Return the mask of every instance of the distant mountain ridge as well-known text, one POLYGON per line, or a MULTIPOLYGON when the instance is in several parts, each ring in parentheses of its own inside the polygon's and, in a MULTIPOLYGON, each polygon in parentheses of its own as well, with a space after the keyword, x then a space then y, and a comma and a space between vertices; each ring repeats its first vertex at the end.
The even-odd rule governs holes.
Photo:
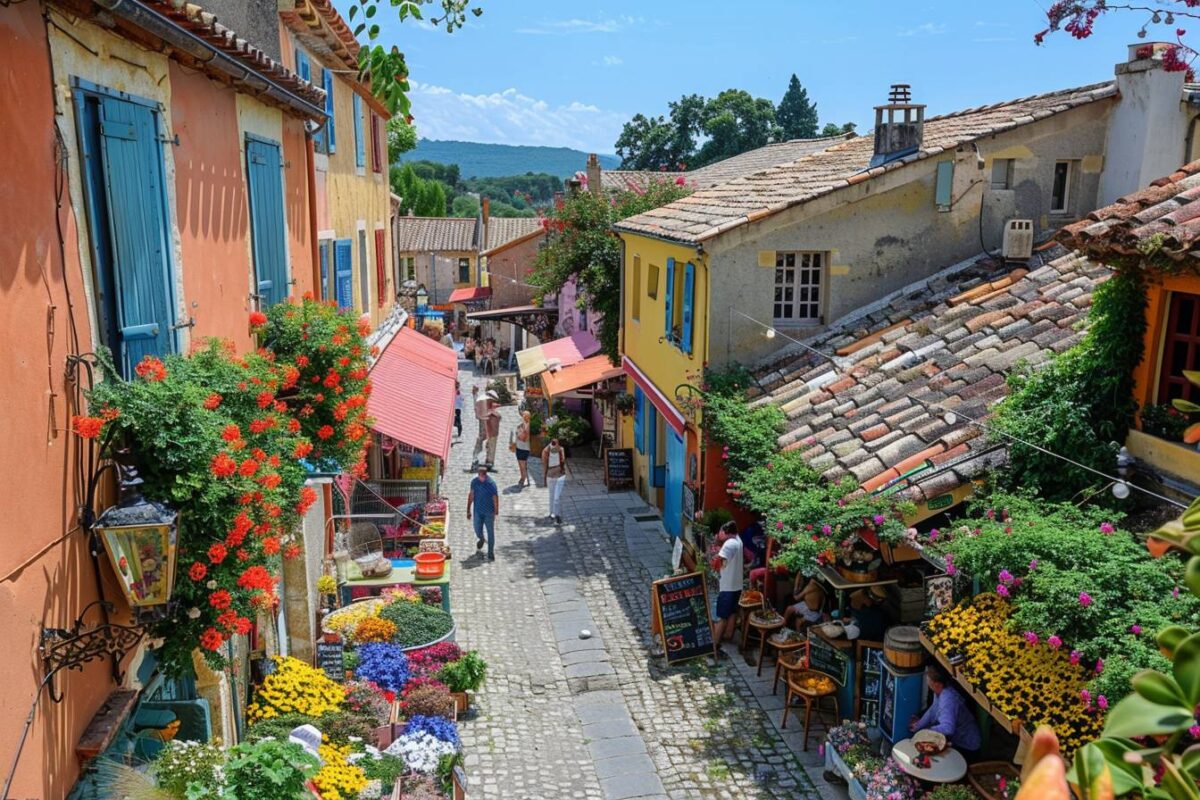
MULTIPOLYGON (((585 169, 588 154, 583 151, 565 147, 490 144, 460 141, 419 139, 416 149, 401 155, 400 162, 424 160, 459 165, 462 178, 522 175, 528 172, 553 174, 565 178, 585 169)), ((599 159, 603 169, 617 169, 621 161, 616 156, 600 154, 599 159)))

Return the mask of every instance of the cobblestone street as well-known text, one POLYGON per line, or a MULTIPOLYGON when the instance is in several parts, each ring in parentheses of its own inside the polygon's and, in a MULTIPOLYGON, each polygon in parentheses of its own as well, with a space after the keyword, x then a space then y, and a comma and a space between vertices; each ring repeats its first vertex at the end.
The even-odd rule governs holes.
MULTIPOLYGON (((517 489, 517 464, 505 445, 518 417, 515 405, 505 406, 494 475, 501 492, 495 563, 476 553, 470 525, 464 513, 474 438, 474 421, 469 402, 464 412, 464 436, 454 444, 443 487, 453 507, 450 534, 453 550, 452 595, 460 645, 479 650, 489 662, 489 677, 474 701, 475 718, 462 726, 472 797, 520 800, 558 796, 590 798, 844 798, 844 792, 825 785, 815 788, 806 764, 820 782, 815 731, 809 753, 802 753, 800 725, 781 733, 777 728, 783 695, 771 697, 769 664, 762 680, 736 655, 715 669, 699 659, 667 670, 651 654, 649 628, 650 582, 668 572, 670 546, 659 521, 638 521, 652 511, 634 492, 607 493, 597 460, 576 455, 564 497, 563 525, 556 527, 547 518, 547 491, 539 485, 517 489)), ((465 395, 476 378, 465 371, 461 376, 465 395)), ((540 480, 540 464, 531 459, 531 477, 540 480)))

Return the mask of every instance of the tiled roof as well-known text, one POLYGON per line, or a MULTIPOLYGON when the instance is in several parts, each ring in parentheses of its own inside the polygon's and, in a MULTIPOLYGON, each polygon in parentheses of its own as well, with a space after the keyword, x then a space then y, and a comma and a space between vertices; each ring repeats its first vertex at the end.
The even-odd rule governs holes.
POLYGON ((460 251, 476 251, 476 218, 415 217, 402 216, 396 218, 395 236, 397 252, 460 251))
POLYGON ((838 324, 805 342, 823 353, 837 354, 837 365, 797 347, 759 367, 755 373, 763 392, 753 403, 776 403, 787 415, 787 429, 778 442, 783 449, 803 448, 809 462, 831 481, 850 475, 871 492, 919 466, 927 466, 900 490, 901 496, 919 502, 948 492, 1006 458, 1003 446, 963 419, 945 420, 947 408, 974 419, 986 418, 992 405, 1007 394, 1005 375, 1020 361, 1035 366, 1079 341, 1093 289, 1110 271, 1072 253, 1044 264, 1016 270, 983 256, 952 275, 943 273, 874 304, 870 312, 838 324), (942 406, 927 409, 922 402, 942 406))
POLYGON ((329 0, 281 0, 279 4, 281 18, 287 27, 300 38, 305 47, 328 63, 330 59, 340 62, 341 66, 357 70, 360 46, 349 26, 329 0))
POLYGON ((722 233, 913 162, 943 153, 980 137, 996 134, 1080 106, 1116 95, 1115 84, 1108 82, 974 108, 924 120, 922 149, 912 154, 868 170, 874 147, 873 136, 857 137, 817 153, 700 191, 662 207, 619 222, 617 229, 691 243, 706 240, 722 233))
POLYGON ((492 251, 505 245, 530 235, 544 230, 541 220, 535 217, 521 218, 490 217, 487 227, 487 241, 482 248, 486 251, 492 251))
MULTIPOLYGON (((171 0, 140 0, 144 5, 183 28, 206 43, 238 61, 252 72, 265 76, 282 88, 318 108, 324 109, 324 90, 304 80, 251 43, 239 37, 236 32, 218 22, 217 16, 192 3, 177 4, 171 0)), ((270 102, 270 95, 255 93, 266 102, 270 102)), ((204 60, 198 60, 198 67, 203 68, 204 60)))
POLYGON ((681 175, 688 185, 700 188, 706 188, 730 181, 770 167, 791 162, 848 140, 853 135, 841 135, 834 137, 790 140, 785 142, 772 143, 691 171, 653 171, 607 170, 601 172, 601 184, 604 189, 612 191, 628 190, 643 191, 653 182, 675 182, 681 175))
POLYGON ((1064 228, 1056 237, 1064 243, 1081 250, 1100 261, 1112 256, 1140 255, 1148 252, 1147 245, 1152 244, 1156 253, 1176 261, 1200 259, 1200 161, 1195 161, 1108 206, 1092 212, 1085 219, 1064 228))

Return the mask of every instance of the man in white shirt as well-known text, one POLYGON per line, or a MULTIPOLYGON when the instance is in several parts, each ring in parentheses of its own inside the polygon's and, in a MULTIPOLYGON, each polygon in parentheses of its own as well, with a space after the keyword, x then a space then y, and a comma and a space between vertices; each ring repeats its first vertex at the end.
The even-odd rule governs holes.
POLYGON ((744 546, 738 534, 736 523, 731 521, 723 525, 717 536, 717 542, 720 547, 719 553, 712 562, 712 567, 719 572, 719 589, 716 606, 716 623, 714 633, 714 657, 719 659, 726 656, 721 650, 721 643, 732 636, 735 631, 738 606, 744 582, 744 546))
POLYGON ((479 457, 488 439, 487 420, 491 413, 486 395, 481 396, 479 386, 475 384, 472 389, 474 412, 478 425, 478 433, 473 452, 473 464, 479 463, 479 457))

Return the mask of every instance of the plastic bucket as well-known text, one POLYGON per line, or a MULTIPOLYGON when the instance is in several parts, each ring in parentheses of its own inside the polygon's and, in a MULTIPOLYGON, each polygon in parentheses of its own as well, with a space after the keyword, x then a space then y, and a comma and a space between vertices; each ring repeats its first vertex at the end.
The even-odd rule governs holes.
POLYGON ((440 577, 444 574, 445 566, 445 557, 442 553, 430 552, 417 553, 414 558, 416 565, 416 577, 420 579, 435 579, 440 577))

